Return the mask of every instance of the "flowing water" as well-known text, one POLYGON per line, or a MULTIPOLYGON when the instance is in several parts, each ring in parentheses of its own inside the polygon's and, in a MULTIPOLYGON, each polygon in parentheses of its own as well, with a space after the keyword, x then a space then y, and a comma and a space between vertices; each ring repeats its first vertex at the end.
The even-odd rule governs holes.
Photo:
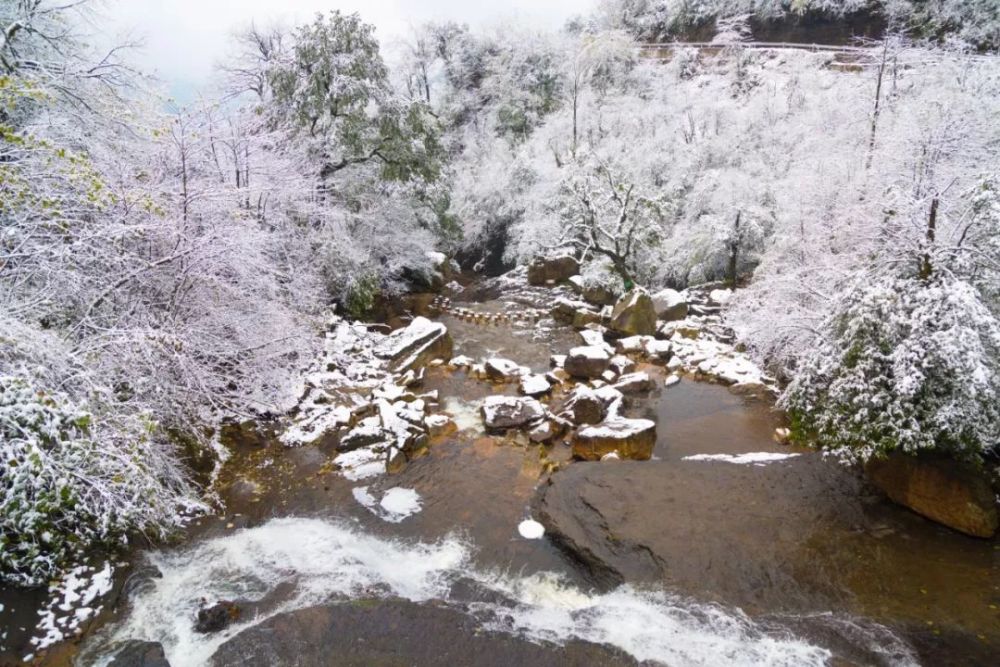
MULTIPOLYGON (((657 420, 658 438, 653 461, 573 464, 567 445, 529 446, 483 433, 477 411, 479 400, 493 392, 517 393, 514 385, 497 387, 442 368, 430 369, 423 388, 438 390, 460 431, 432 441, 427 453, 398 474, 351 482, 330 465, 335 452, 318 447, 287 449, 274 442, 240 446, 220 474, 219 487, 227 513, 197 521, 178 545, 145 552, 118 606, 90 628, 75 659, 78 664, 107 664, 123 640, 159 641, 172 666, 215 664, 424 664, 464 645, 472 648, 454 660, 496 664, 625 664, 636 661, 670 665, 996 664, 1000 643, 1000 542, 965 538, 889 504, 864 486, 855 473, 814 454, 777 445, 770 438, 780 419, 765 401, 740 397, 719 386, 691 380, 666 389, 663 369, 646 366, 661 388, 629 403, 628 414, 657 420), (549 538, 526 539, 517 532, 520 522, 535 517, 552 468, 553 491, 575 476, 584 481, 564 487, 569 500, 604 502, 593 552, 609 546, 617 578, 602 578, 549 538), (243 608, 235 623, 219 633, 197 634, 191 622, 201 604, 220 600, 239 600, 243 608), (639 545, 650 557, 615 551, 615 543, 639 545)), ((482 326, 443 316, 456 342, 455 353, 477 358, 503 356, 539 371, 548 370, 550 356, 580 343, 571 328, 482 326)), ((515 306, 490 300, 472 307, 495 311, 515 306)), ((73 650, 49 655, 51 664, 69 661, 73 650)))

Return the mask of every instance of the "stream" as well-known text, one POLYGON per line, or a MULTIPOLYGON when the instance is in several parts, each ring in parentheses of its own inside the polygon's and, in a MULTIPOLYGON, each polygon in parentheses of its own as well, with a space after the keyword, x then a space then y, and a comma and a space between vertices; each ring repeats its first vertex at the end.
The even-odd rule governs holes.
MULTIPOLYGON (((965 537, 891 504, 862 482, 856 472, 811 452, 775 443, 771 436, 782 421, 767 398, 739 395, 720 385, 687 378, 668 388, 664 367, 640 363, 657 388, 627 401, 627 416, 651 419, 658 425, 655 449, 650 461, 573 462, 566 444, 530 445, 484 432, 477 407, 491 393, 517 394, 517 384, 493 385, 446 366, 429 368, 420 391, 437 391, 459 430, 432 439, 425 455, 408 463, 399 473, 352 481, 330 464, 337 451, 323 446, 285 447, 275 439, 242 441, 221 470, 217 486, 227 512, 199 518, 175 545, 135 551, 132 566, 119 568, 111 601, 78 641, 46 653, 42 664, 152 665, 149 641, 161 644, 169 665, 373 665, 436 664, 892 665, 995 664, 1000 648, 1000 542, 965 537), (219 632, 197 633, 192 624, 200 606, 222 600, 241 601, 238 618, 219 632), (522 538, 518 526, 530 518, 548 529, 541 539, 522 538)), ((508 358, 539 373, 549 371, 549 357, 580 344, 578 332, 545 319, 532 326, 485 325, 442 314, 459 356, 508 358)), ((469 307, 487 312, 516 311, 518 302, 494 291, 468 290, 469 307)))

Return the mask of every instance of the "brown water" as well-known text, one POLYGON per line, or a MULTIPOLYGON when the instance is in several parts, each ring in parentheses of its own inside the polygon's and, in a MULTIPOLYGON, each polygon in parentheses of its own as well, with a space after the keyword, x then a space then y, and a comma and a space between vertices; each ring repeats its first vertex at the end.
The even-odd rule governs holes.
MULTIPOLYGON (((625 560, 618 564, 629 583, 665 588, 691 599, 738 607, 763 623, 772 623, 832 650, 839 664, 888 664, 871 644, 890 641, 871 629, 884 624, 924 664, 997 664, 1000 645, 1000 542, 971 539, 940 527, 883 500, 860 481, 856 473, 810 452, 788 450, 770 439, 780 420, 767 402, 734 395, 724 387, 687 380, 628 403, 628 413, 657 420, 658 436, 653 462, 572 464, 568 445, 524 446, 506 438, 486 436, 476 426, 433 441, 426 456, 410 463, 401 473, 359 483, 348 482, 334 470, 334 452, 318 448, 287 449, 276 443, 240 446, 221 471, 218 488, 227 509, 224 515, 206 517, 191 527, 178 549, 260 525, 275 517, 304 516, 346 521, 366 534, 412 542, 435 542, 457 534, 472 547, 474 568, 523 574, 556 571, 582 589, 608 586, 549 540, 522 540, 517 523, 530 516, 553 465, 565 469, 554 476, 607 471, 605 496, 615 538, 639 545, 656 555, 657 566, 625 560), (422 496, 422 511, 395 525, 380 520, 356 501, 351 490, 361 483, 376 491, 398 486, 412 488, 422 496), (800 453, 797 458, 763 467, 683 460, 694 454, 738 454, 749 452, 800 453)), ((479 359, 500 355, 540 372, 548 369, 550 356, 580 343, 573 330, 472 324, 444 315, 455 342, 455 353, 479 359)), ((463 424, 475 425, 474 410, 481 398, 493 392, 516 393, 515 386, 497 387, 439 367, 428 372, 424 389, 436 389, 463 424)), ((40 596, 3 590, 1 619, 9 633, 31 622, 40 596)), ((41 659, 46 664, 66 664, 75 650, 70 645, 41 659)), ((128 616, 125 602, 87 631, 128 616)), ((494 312, 514 306, 496 301, 473 306, 494 312)), ((644 366, 662 388, 663 369, 644 366)), ((571 495, 593 492, 569 487, 571 495)), ((580 474, 580 485, 594 480, 580 474)))

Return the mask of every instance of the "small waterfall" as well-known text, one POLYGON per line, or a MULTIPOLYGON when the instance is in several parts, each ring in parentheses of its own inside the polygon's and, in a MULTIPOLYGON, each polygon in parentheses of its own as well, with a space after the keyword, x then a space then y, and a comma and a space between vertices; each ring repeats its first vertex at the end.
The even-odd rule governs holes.
POLYGON ((471 579, 506 601, 473 603, 473 611, 486 629, 516 633, 529 639, 556 642, 578 639, 615 646, 640 659, 675 665, 734 665, 803 666, 827 664, 830 652, 794 638, 766 633, 742 612, 701 604, 662 592, 644 592, 625 586, 605 594, 592 594, 569 585, 554 574, 523 576, 477 571, 470 563, 471 546, 456 537, 436 543, 406 543, 369 536, 352 525, 316 519, 280 518, 257 527, 194 544, 180 550, 152 552, 149 559, 162 575, 134 592, 126 619, 92 638, 82 657, 85 664, 108 664, 107 647, 131 639, 161 642, 173 667, 205 665, 220 645, 241 631, 282 612, 359 597, 401 597, 415 602, 449 598, 452 582, 471 579), (202 601, 241 600, 256 601, 255 612, 216 634, 197 634, 191 623, 202 601))

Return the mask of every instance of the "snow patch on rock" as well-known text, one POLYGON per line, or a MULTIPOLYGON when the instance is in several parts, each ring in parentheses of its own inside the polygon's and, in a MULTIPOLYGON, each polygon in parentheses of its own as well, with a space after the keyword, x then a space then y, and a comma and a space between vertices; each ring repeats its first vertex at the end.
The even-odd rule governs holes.
POLYGON ((385 454, 375 451, 374 447, 367 447, 343 453, 334 458, 334 463, 341 467, 341 474, 350 481, 357 481, 369 478, 385 472, 385 454))
POLYGON ((82 624, 94 618, 102 609, 102 605, 93 604, 111 591, 114 568, 107 561, 100 569, 84 565, 72 568, 58 581, 50 585, 49 590, 50 596, 47 605, 39 611, 40 618, 34 635, 29 642, 34 649, 40 651, 76 634, 82 624))

